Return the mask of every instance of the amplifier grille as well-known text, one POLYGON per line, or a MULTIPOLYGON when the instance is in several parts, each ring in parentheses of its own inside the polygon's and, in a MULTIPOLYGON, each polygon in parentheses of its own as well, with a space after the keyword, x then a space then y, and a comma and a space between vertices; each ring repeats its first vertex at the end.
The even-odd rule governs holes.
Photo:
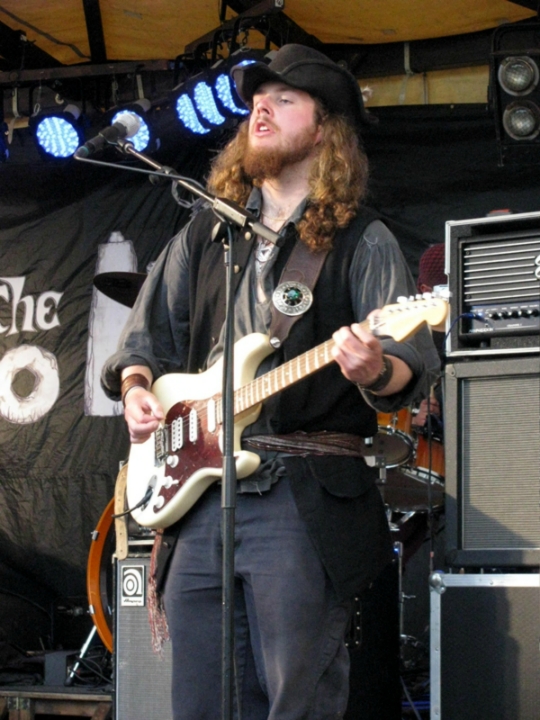
POLYGON ((540 236, 537 231, 527 234, 523 232, 517 233, 508 233, 490 238, 485 236, 481 242, 463 243, 463 295, 465 304, 471 306, 481 303, 522 302, 540 297, 540 236))
POLYGON ((463 529, 463 550, 497 549, 540 548, 540 437, 539 432, 540 378, 536 374, 512 377, 476 378, 464 381, 462 389, 463 411, 462 437, 463 529))

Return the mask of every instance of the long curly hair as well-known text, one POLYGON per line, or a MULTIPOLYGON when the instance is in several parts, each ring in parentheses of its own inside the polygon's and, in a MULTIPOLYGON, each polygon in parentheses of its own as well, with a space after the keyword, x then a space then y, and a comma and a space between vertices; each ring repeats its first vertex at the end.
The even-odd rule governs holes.
MULTIPOLYGON (((305 213, 298 225, 299 238, 313 251, 331 250, 337 229, 346 227, 355 215, 367 191, 368 169, 368 160, 360 144, 357 133, 343 117, 327 113, 316 101, 317 121, 322 125, 322 139, 318 146, 318 153, 310 169, 308 203, 305 213)), ((244 169, 243 161, 248 141, 248 120, 240 126, 236 135, 214 159, 207 183, 209 190, 217 195, 231 199, 243 205, 247 202, 252 186, 262 184, 247 175, 244 169)))

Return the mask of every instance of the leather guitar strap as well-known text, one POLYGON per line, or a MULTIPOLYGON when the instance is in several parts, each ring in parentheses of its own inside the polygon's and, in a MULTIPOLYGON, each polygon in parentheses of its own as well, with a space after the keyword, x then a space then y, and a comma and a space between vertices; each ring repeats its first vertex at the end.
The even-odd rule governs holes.
MULTIPOLYGON (((284 283, 303 283, 312 293, 327 255, 329 251, 313 252, 299 239, 297 239, 290 256, 282 272, 278 286, 284 283)), ((271 343, 275 348, 280 347, 288 336, 294 323, 301 318, 303 314, 295 315, 288 315, 280 311, 272 304, 271 310, 272 318, 269 333, 271 343)))
MULTIPOLYGON (((124 560, 128 555, 128 535, 127 526, 128 520, 126 515, 115 518, 116 555, 118 560, 124 560)), ((114 497, 114 511, 115 515, 120 515, 125 512, 125 497, 127 482, 127 473, 128 467, 126 463, 121 469, 116 479, 114 497)))

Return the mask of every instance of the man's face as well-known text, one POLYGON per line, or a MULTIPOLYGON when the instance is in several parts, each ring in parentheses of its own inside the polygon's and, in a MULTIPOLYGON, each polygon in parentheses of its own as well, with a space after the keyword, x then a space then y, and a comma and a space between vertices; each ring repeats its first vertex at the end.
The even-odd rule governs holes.
POLYGON ((322 134, 322 130, 316 119, 316 103, 308 93, 294 89, 282 83, 268 82, 259 87, 253 97, 253 109, 249 122, 248 146, 244 164, 246 172, 251 176, 262 179, 278 176, 285 167, 298 163, 315 156, 322 134))

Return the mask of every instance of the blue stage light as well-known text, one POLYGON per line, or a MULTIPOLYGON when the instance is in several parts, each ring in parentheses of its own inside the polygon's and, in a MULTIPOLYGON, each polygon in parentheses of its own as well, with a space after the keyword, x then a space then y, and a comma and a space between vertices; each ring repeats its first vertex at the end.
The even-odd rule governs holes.
POLYGON ((47 155, 58 159, 71 157, 82 141, 82 133, 77 123, 80 112, 75 106, 67 106, 63 111, 46 113, 32 118, 30 122, 34 136, 39 148, 47 155))
POLYGON ((240 107, 237 105, 233 96, 232 86, 232 82, 229 76, 223 73, 217 77, 217 78, 214 84, 215 91, 218 98, 222 105, 235 115, 249 115, 249 110, 245 107, 240 107))
POLYGON ((142 114, 130 109, 129 110, 123 109, 115 113, 112 118, 111 124, 114 124, 120 117, 128 112, 133 115, 135 115, 140 122, 140 127, 136 134, 132 137, 129 140, 138 152, 142 152, 149 146, 151 137, 150 134, 150 129, 142 114))
POLYGON ((183 93, 177 98, 176 105, 176 110, 178 118, 185 126, 187 128, 193 132, 201 135, 209 133, 211 131, 202 125, 197 116, 195 108, 191 99, 187 93, 183 93))
POLYGON ((204 81, 199 81, 195 86, 193 90, 193 96, 196 108, 204 119, 213 125, 221 125, 225 122, 226 118, 219 112, 212 92, 212 88, 204 81))
POLYGON ((192 132, 203 136, 216 131, 221 133, 234 127, 250 112, 237 94, 234 84, 229 75, 230 68, 234 65, 243 65, 267 59, 267 54, 257 50, 241 49, 226 59, 220 60, 210 68, 202 71, 175 89, 172 102, 176 110, 176 114, 185 127, 192 132))

